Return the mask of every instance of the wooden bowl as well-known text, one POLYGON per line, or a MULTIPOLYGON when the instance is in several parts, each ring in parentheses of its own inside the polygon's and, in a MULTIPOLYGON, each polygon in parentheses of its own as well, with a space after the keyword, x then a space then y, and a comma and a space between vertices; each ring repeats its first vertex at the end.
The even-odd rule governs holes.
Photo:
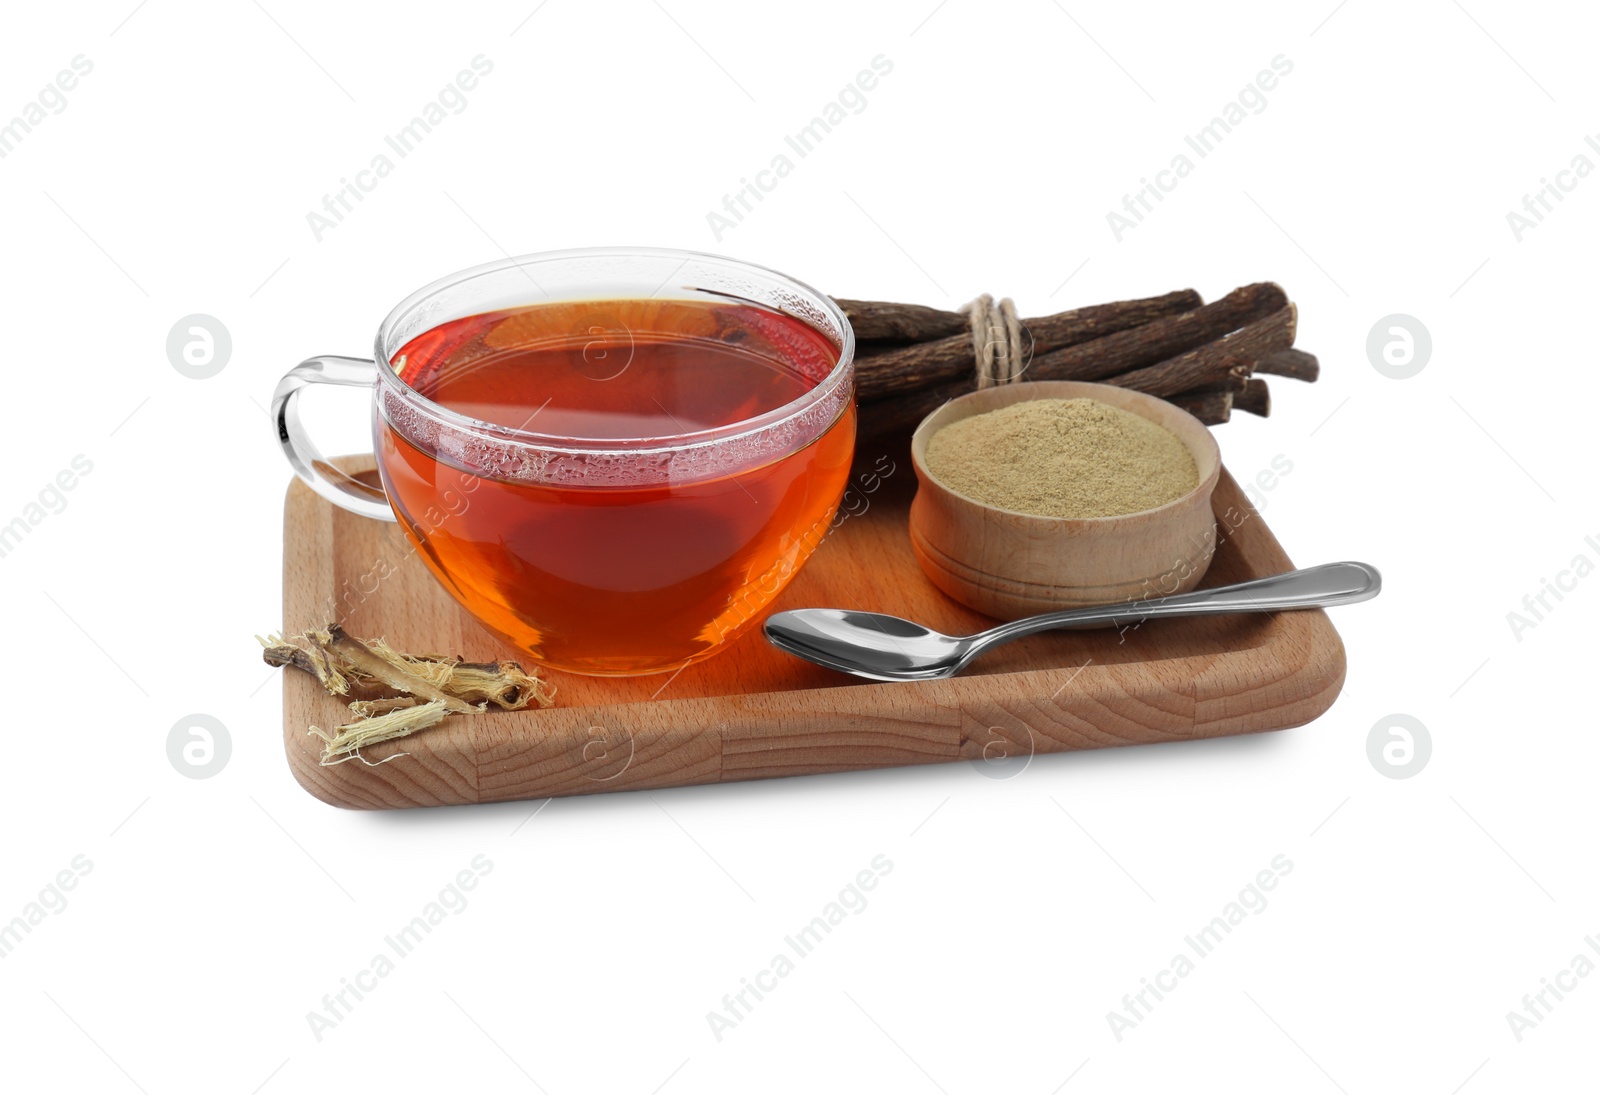
POLYGON ((1060 609, 1118 603, 1189 591, 1201 582, 1215 549, 1215 524, 1210 501, 1221 469, 1220 453, 1211 432, 1195 417, 1164 400, 1116 386, 1068 381, 1021 382, 985 389, 954 399, 926 417, 913 435, 911 453, 919 486, 910 510, 910 537, 915 554, 930 580, 952 598, 986 615, 1008 620, 1060 609), (1179 437, 1195 459, 1200 481, 1194 490, 1163 506, 1131 514, 1094 518, 1065 518, 1030 515, 983 504, 943 485, 926 469, 926 446, 935 432, 953 422, 1027 400, 1091 398, 1155 422, 1179 437))

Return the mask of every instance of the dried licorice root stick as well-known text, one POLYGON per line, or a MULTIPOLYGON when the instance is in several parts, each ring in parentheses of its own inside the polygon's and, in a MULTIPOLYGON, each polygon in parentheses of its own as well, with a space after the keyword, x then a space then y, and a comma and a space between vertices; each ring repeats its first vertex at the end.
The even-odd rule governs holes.
POLYGON ((1246 325, 1215 341, 1147 367, 1109 378, 1104 382, 1160 396, 1166 396, 1193 388, 1226 381, 1230 373, 1248 376, 1255 362, 1266 355, 1278 352, 1293 345, 1297 320, 1296 306, 1290 304, 1273 313, 1246 325))
POLYGON ((1212 387, 1178 394, 1167 398, 1170 402, 1193 415, 1207 426, 1229 422, 1235 394, 1225 387, 1212 387))
POLYGON ((416 707, 419 702, 412 696, 398 696, 351 702, 348 708, 360 718, 370 718, 388 714, 400 709, 416 707))
POLYGON ((409 701, 408 705, 396 707, 386 713, 359 718, 350 723, 337 726, 331 734, 313 725, 307 733, 322 739, 324 746, 320 766, 331 766, 351 760, 359 760, 370 765, 381 764, 408 754, 395 753, 376 762, 367 761, 360 751, 363 747, 406 736, 439 724, 448 714, 444 704, 438 701, 421 704, 409 701))
POLYGON ((1267 355, 1258 360, 1255 365, 1256 372, 1293 378, 1307 382, 1316 382, 1320 371, 1318 359, 1306 351, 1290 348, 1267 355))
POLYGON ((1242 389, 1252 366, 1248 360, 1230 356, 1202 356, 1190 353, 1160 364, 1106 379, 1104 383, 1166 398, 1198 388, 1217 387, 1230 391, 1242 389))
MULTIPOLYGON (((1244 286, 1203 307, 1069 348, 1034 356, 1023 376, 1025 380, 1064 380, 1097 381, 1153 365, 1221 339, 1266 318, 1293 308, 1280 286, 1269 282, 1244 286)), ((1283 346, 1293 345, 1292 313, 1290 314, 1289 339, 1283 346)))
MULTIPOLYGON (((857 399, 867 402, 909 394, 950 382, 969 381, 974 372, 973 338, 968 328, 960 334, 863 355, 856 364, 857 399)), ((1156 297, 1092 305, 1066 312, 1022 320, 1025 341, 1035 353, 1097 341, 1113 333, 1136 329, 1160 319, 1203 310, 1200 297, 1194 290, 1183 290, 1156 297)))
POLYGON ((546 706, 553 702, 554 687, 512 661, 474 662, 437 654, 414 655, 397 652, 381 639, 365 641, 350 636, 334 623, 287 640, 274 635, 262 640, 264 662, 273 666, 291 666, 315 676, 329 694, 368 700, 390 698, 394 691, 448 701, 457 713, 482 710, 478 706, 488 701, 505 710, 520 710, 531 705, 546 706), (426 695, 428 689, 436 690, 441 696, 426 695))
POLYGON ((326 650, 336 653, 358 671, 382 682, 395 690, 405 692, 431 702, 443 703, 446 711, 463 714, 480 713, 484 708, 449 694, 432 681, 383 657, 365 643, 348 635, 338 624, 330 624, 323 632, 308 632, 307 637, 326 650))
POLYGON ((472 663, 441 655, 411 655, 396 651, 381 640, 363 641, 347 634, 337 623, 288 639, 278 637, 262 640, 264 660, 270 665, 293 667, 313 675, 330 695, 361 696, 348 704, 356 719, 327 732, 313 725, 307 732, 323 740, 322 765, 336 764, 361 757, 360 748, 436 726, 450 713, 478 713, 490 702, 505 710, 518 710, 534 704, 546 706, 553 702, 554 690, 547 682, 527 673, 516 662, 472 663))
POLYGON ((1248 379, 1243 390, 1233 392, 1232 407, 1262 417, 1269 416, 1271 405, 1270 394, 1267 382, 1263 379, 1253 377, 1248 379))
POLYGON ((969 330, 969 320, 964 314, 920 305, 834 298, 835 302, 846 315, 856 336, 858 347, 876 343, 899 344, 922 342, 964 334, 969 330))
POLYGON ((442 655, 410 655, 395 651, 379 638, 362 644, 373 654, 401 671, 421 678, 448 695, 478 704, 490 702, 505 710, 520 710, 535 702, 542 706, 549 705, 554 691, 548 683, 524 672, 517 662, 471 663, 442 655))
POLYGON ((314 643, 301 646, 274 635, 264 639, 257 635, 257 640, 263 647, 263 660, 270 666, 277 667, 292 666, 315 677, 330 695, 349 695, 353 687, 359 691, 371 691, 377 684, 369 678, 357 675, 357 680, 339 666, 332 663, 323 648, 314 643))
MULTIPOLYGON (((1203 375, 1172 387, 1163 374, 1197 369, 1203 372, 1227 356, 1255 357, 1293 345, 1295 312, 1280 286, 1269 282, 1244 286, 1207 305, 1055 351, 1034 355, 1023 375, 1023 380, 1089 380, 1138 388, 1153 382, 1162 396, 1209 382, 1203 375)), ((868 401, 864 386, 859 410, 860 436, 871 440, 907 434, 922 418, 945 402, 973 390, 970 338, 965 346, 965 371, 959 379, 905 392, 895 397, 868 401)), ((888 356, 937 347, 943 343, 930 343, 888 356)), ((885 358, 870 359, 874 365, 885 358)))

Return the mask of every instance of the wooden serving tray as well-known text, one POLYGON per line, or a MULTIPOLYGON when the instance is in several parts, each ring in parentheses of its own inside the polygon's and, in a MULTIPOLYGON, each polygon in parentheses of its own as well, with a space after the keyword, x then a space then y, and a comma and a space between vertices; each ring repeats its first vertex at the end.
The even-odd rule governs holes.
MULTIPOLYGON (((284 740, 291 772, 310 793, 334 806, 374 809, 461 804, 732 781, 1204 738, 1288 728, 1313 720, 1334 702, 1346 674, 1343 645, 1323 610, 1154 621, 1122 633, 1113 629, 1040 634, 999 648, 950 681, 875 684, 817 667, 774 649, 756 629, 719 654, 671 676, 602 679, 548 672, 557 689, 555 707, 449 718, 438 727, 364 751, 370 762, 406 752, 388 763, 320 766, 320 744, 306 729, 350 721, 348 709, 303 672, 284 671, 284 740)), ((386 638, 396 649, 464 655, 471 661, 519 656, 483 630, 436 584, 395 525, 368 520, 335 508, 297 481, 290 486, 285 507, 284 626, 290 634, 337 619, 354 635, 386 638)), ((926 579, 912 554, 905 522, 915 476, 905 460, 887 476, 861 479, 845 499, 850 515, 824 541, 775 607, 844 607, 895 613, 953 635, 979 630, 994 623, 947 598, 926 579)), ((1220 545, 1203 585, 1227 584, 1293 569, 1284 551, 1225 469, 1214 495, 1220 545)), ((349 472, 371 474, 371 457, 335 460, 349 472)))

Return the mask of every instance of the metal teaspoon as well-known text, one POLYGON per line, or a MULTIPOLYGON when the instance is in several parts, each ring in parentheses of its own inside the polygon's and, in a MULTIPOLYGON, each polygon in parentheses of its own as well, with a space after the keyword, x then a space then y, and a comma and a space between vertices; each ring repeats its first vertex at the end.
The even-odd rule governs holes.
POLYGON ((1000 644, 1043 631, 1077 626, 1134 623, 1156 618, 1313 608, 1357 603, 1377 596, 1382 579, 1375 567, 1359 562, 1336 562, 1246 582, 1142 601, 1059 611, 1016 620, 968 637, 948 636, 892 615, 839 609, 799 609, 775 613, 765 621, 764 634, 777 648, 820 665, 868 679, 884 681, 929 680, 953 677, 984 652, 1000 644))

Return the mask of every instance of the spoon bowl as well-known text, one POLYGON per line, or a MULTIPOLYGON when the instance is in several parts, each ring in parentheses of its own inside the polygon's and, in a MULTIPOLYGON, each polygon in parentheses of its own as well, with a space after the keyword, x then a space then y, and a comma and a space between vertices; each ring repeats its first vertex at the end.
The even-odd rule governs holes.
POLYGON ((843 609, 808 609, 777 612, 765 622, 765 636, 778 648, 819 665, 874 680, 925 680, 953 676, 966 664, 976 637, 952 637, 892 615, 843 609))

